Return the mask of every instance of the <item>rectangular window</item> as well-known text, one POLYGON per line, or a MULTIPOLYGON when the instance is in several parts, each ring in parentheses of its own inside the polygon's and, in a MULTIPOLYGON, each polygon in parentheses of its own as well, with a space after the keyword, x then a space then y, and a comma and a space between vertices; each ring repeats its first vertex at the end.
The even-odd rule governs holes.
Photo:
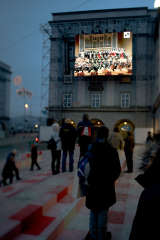
POLYGON ((70 93, 65 93, 63 96, 63 107, 68 108, 68 107, 72 107, 72 94, 70 93))
POLYGON ((101 103, 101 97, 99 93, 95 93, 91 94, 91 107, 97 108, 100 107, 101 103))
POLYGON ((129 108, 130 106, 130 93, 121 93, 121 107, 124 108, 129 108))

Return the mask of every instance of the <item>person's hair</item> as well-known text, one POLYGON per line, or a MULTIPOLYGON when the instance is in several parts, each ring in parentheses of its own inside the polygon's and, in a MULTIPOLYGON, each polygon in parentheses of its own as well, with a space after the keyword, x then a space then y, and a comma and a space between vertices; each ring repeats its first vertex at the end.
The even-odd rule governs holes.
POLYGON ((83 117, 83 121, 88 121, 89 119, 89 118, 88 114, 84 114, 83 117))
POLYGON ((15 156, 17 152, 16 149, 13 149, 12 152, 13 155, 15 156))
POLYGON ((119 132, 119 131, 118 127, 114 127, 113 131, 114 129, 114 132, 119 132))
POLYGON ((106 126, 103 126, 99 127, 97 135, 97 138, 103 139, 103 138, 107 139, 109 134, 109 130, 106 126))

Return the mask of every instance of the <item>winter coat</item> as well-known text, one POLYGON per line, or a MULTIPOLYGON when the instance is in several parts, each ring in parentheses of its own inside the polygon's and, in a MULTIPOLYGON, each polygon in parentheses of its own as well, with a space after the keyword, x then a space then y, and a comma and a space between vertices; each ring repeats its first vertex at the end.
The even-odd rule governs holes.
POLYGON ((57 152, 59 150, 61 150, 61 140, 59 135, 60 133, 60 128, 58 123, 54 123, 52 126, 52 132, 51 137, 55 140, 57 144, 57 149, 56 147, 57 152))
POLYGON ((84 139, 88 139, 88 141, 90 144, 94 134, 93 128, 93 124, 88 120, 86 121, 81 121, 78 123, 77 130, 79 140, 79 144, 83 143, 84 139), (83 131, 85 127, 89 127, 91 130, 91 136, 87 136, 82 134, 83 131))
POLYGON ((76 137, 77 136, 76 129, 69 123, 64 123, 61 128, 60 131, 60 136, 62 144, 62 148, 64 151, 67 150, 65 151, 69 150, 73 151, 75 147, 76 137))
POLYGON ((133 222, 129 240, 139 240, 146 239, 144 240, 158 239, 160 238, 159 225, 160 207, 160 183, 156 183, 158 184, 153 184, 151 187, 147 188, 141 193, 138 204, 135 217, 133 222))
POLYGON ((125 139, 124 151, 127 152, 133 152, 134 147, 135 145, 134 141, 134 137, 131 135, 132 136, 127 136, 125 139))
POLYGON ((109 141, 114 148, 118 149, 122 149, 123 147, 123 139, 120 133, 118 132, 113 132, 110 137, 109 140, 109 141))
POLYGON ((36 145, 32 145, 31 150, 31 158, 33 159, 37 159, 38 155, 37 146, 36 145))
POLYGON ((147 240, 154 239, 159 239, 160 237, 159 226, 159 221, 158 219, 160 215, 160 148, 159 150, 151 165, 146 169, 144 173, 137 176, 136 180, 144 189, 141 194, 139 200, 131 231, 130 235, 129 240, 139 240, 143 239, 147 240))
POLYGON ((12 173, 15 169, 16 167, 14 159, 15 156, 12 152, 8 154, 5 164, 2 171, 2 177, 4 178, 8 178, 14 173, 12 173))
POLYGON ((90 161, 90 173, 88 179, 88 191, 86 197, 86 204, 87 208, 94 210, 102 210, 107 209, 111 206, 116 202, 115 186, 115 182, 118 177, 119 177, 121 170, 120 162, 119 159, 117 151, 111 145, 107 143, 103 143, 95 142, 92 147, 92 152, 93 156, 90 161))

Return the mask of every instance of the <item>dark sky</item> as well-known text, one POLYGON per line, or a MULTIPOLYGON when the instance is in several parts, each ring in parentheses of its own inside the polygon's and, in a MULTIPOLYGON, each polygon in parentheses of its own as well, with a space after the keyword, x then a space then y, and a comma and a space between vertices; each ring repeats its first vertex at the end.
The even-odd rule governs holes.
POLYGON ((11 109, 10 113, 11 117, 17 115, 23 115, 24 111, 24 99, 21 97, 16 95, 16 89, 21 88, 22 86, 31 91, 33 95, 31 99, 26 99, 25 102, 31 105, 32 115, 40 116, 41 83, 41 74, 42 52, 42 34, 40 31, 40 24, 44 24, 51 20, 51 13, 56 12, 72 11, 104 9, 126 8, 133 7, 143 7, 154 8, 154 0, 103 0, 99 1, 95 0, 27 0, 0 0, 0 60, 11 66, 12 70, 11 97, 11 109), (17 76, 22 76, 22 82, 21 86, 15 86, 13 80, 17 76))

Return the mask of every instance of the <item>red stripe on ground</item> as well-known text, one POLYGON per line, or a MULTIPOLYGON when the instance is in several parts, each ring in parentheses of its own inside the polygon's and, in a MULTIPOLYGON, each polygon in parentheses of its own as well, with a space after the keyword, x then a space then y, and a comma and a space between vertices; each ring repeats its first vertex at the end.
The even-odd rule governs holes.
POLYGON ((14 189, 12 186, 6 186, 8 187, 4 187, 3 189, 0 190, 5 193, 6 192, 8 192, 14 189))
POLYGON ((25 190, 24 189, 20 189, 16 191, 8 195, 7 194, 7 198, 8 198, 12 197, 21 192, 25 190))
POLYGON ((21 182, 25 183, 37 183, 42 181, 45 180, 44 178, 42 179, 38 179, 24 180, 21 182))
POLYGON ((35 176, 51 176, 52 175, 50 171, 49 173, 44 173, 38 174, 35 176))
POLYGON ((32 204, 28 205, 19 211, 15 214, 10 217, 10 219, 14 219, 16 220, 23 221, 30 217, 32 217, 32 218, 36 216, 36 218, 38 214, 38 216, 42 215, 42 206, 37 205, 33 205, 32 204))
POLYGON ((44 216, 40 216, 37 220, 36 222, 32 222, 24 229, 23 233, 25 234, 36 235, 40 235, 49 224, 55 220, 55 218, 53 217, 44 216))
POLYGON ((75 197, 74 199, 71 195, 67 195, 67 196, 59 201, 62 203, 71 203, 75 201, 75 197))
POLYGON ((122 183, 118 182, 118 186, 117 184, 118 188, 129 188, 130 187, 130 183, 122 183))
POLYGON ((128 198, 128 194, 122 193, 117 193, 117 201, 126 201, 128 198))
POLYGON ((68 191, 68 187, 65 187, 63 191, 60 192, 57 196, 57 202, 59 202, 63 197, 67 195, 68 191))
POLYGON ((47 193, 56 194, 57 194, 61 192, 63 189, 64 191, 65 186, 59 185, 57 186, 52 190, 47 193))

